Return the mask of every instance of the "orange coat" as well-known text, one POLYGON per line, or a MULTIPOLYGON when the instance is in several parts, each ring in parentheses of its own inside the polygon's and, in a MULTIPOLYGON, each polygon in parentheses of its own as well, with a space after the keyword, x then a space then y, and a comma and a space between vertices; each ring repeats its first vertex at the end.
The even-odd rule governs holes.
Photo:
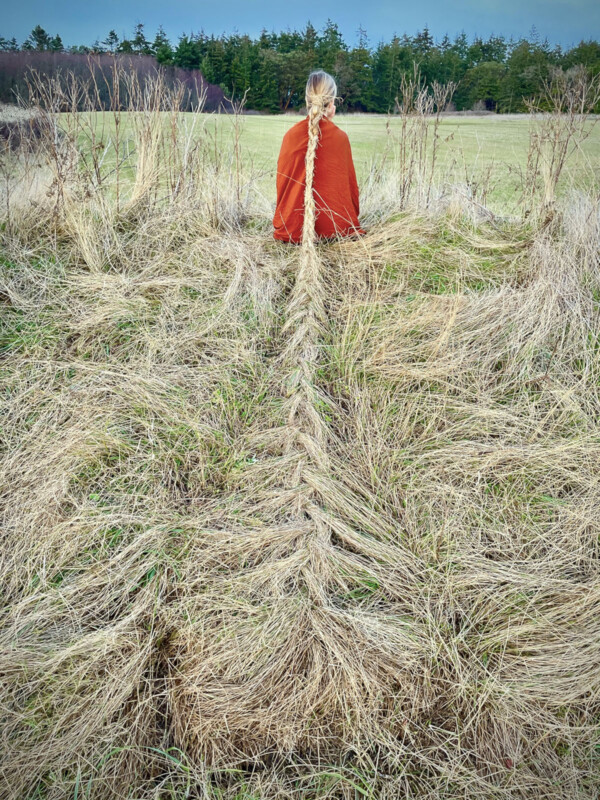
MULTIPOLYGON (((320 120, 320 134, 316 150, 313 183, 313 194, 315 201, 315 232, 320 237, 328 238, 338 235, 361 235, 365 233, 358 220, 359 208, 359 193, 348 135, 330 120, 324 117, 320 120)), ((289 129, 284 135, 277 166, 277 202, 273 222, 275 239, 297 243, 301 241, 304 213, 304 198, 306 171, 305 159, 308 142, 308 116, 289 129)))

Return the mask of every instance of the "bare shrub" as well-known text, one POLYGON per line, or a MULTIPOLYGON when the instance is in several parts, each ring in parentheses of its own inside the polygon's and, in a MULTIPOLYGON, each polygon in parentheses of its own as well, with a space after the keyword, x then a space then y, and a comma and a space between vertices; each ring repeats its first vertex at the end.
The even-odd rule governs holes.
POLYGON ((430 195, 439 141, 439 130, 440 116, 450 101, 456 88, 456 83, 441 84, 435 80, 430 90, 420 75, 419 69, 415 63, 412 77, 402 74, 400 95, 396 99, 396 108, 402 119, 400 142, 400 162, 402 193, 405 206, 408 202, 412 191, 417 194, 416 203, 423 202, 427 205, 430 195), (430 124, 433 115, 433 134, 430 154, 428 144, 430 124))
POLYGON ((522 191, 522 202, 524 213, 544 215, 551 211, 556 199, 557 186, 570 156, 580 150, 582 142, 589 137, 597 121, 596 117, 590 118, 591 113, 600 100, 600 75, 590 76, 584 65, 578 65, 566 70, 556 67, 551 68, 549 78, 542 81, 542 89, 539 95, 525 100, 530 116, 530 140, 522 191))

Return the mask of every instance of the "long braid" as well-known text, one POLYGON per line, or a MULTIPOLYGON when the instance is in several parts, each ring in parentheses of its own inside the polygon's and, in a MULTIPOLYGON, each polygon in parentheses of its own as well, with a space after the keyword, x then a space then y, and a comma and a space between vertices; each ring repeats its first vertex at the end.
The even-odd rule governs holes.
MULTIPOLYGON (((308 111, 308 140, 305 161, 305 174, 304 212, 301 255, 297 278, 288 306, 287 318, 281 333, 291 330, 299 330, 300 321, 303 320, 301 331, 308 327, 312 333, 305 342, 305 346, 311 351, 311 359, 316 356, 315 343, 318 333, 326 324, 326 315, 321 286, 320 261, 315 244, 316 240, 315 221, 315 202, 313 192, 313 184, 316 152, 320 134, 320 122, 324 117, 327 106, 336 99, 337 88, 334 79, 328 74, 322 71, 315 71, 309 77, 306 89, 306 103, 308 111)), ((294 336, 282 355, 290 351, 296 345, 294 336)))
POLYGON ((322 282, 322 265, 316 246, 315 215, 315 201, 313 195, 313 182, 316 153, 320 132, 320 121, 324 117, 326 107, 335 99, 336 87, 332 77, 321 71, 310 75, 306 95, 308 114, 308 140, 305 160, 306 168, 302 240, 297 276, 286 310, 286 319, 281 332, 290 336, 280 356, 285 368, 284 386, 287 400, 289 437, 285 449, 286 454, 297 453, 297 468, 292 481, 295 487, 304 487, 294 502, 294 511, 300 515, 314 493, 303 477, 304 466, 311 468, 317 466, 327 471, 328 457, 326 450, 326 425, 318 409, 321 402, 329 401, 315 384, 315 373, 320 357, 321 347, 320 342, 327 329, 327 319, 322 282))
POLYGON ((316 237, 315 230, 315 204, 313 192, 313 184, 316 150, 320 132, 320 121, 323 117, 325 108, 323 95, 317 95, 312 97, 312 103, 308 111, 308 143, 305 161, 306 169, 304 204, 304 214, 302 240, 304 246, 314 243, 316 237))

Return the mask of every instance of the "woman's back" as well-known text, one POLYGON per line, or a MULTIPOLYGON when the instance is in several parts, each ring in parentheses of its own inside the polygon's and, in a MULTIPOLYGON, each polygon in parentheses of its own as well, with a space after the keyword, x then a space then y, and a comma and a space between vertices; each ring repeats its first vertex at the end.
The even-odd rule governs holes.
MULTIPOLYGON (((339 235, 365 234, 358 221, 359 207, 359 193, 349 139, 346 133, 324 116, 319 122, 320 130, 314 165, 313 190, 315 205, 315 231, 318 237, 329 238, 339 235)), ((305 161, 308 143, 308 116, 290 128, 284 136, 277 166, 277 203, 273 221, 275 238, 284 241, 301 242, 304 217, 304 200, 306 173, 305 161)))

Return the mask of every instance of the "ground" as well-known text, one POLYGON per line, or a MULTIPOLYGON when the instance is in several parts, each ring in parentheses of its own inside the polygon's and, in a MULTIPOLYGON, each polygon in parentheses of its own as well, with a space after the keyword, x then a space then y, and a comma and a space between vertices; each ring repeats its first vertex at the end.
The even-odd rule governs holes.
MULTIPOLYGON (((337 798, 593 800, 600 785, 600 344, 599 197, 566 186, 552 202, 543 201, 543 180, 519 211, 511 184, 528 151, 527 120, 443 120, 455 133, 447 157, 461 135, 471 172, 483 154, 502 153, 509 165, 488 205, 467 181, 443 188, 425 159, 412 174, 397 145, 385 163, 386 118, 342 117, 355 151, 368 237, 302 250, 272 240, 274 159, 289 118, 181 118, 177 136, 151 116, 128 121, 120 136, 124 162, 117 193, 113 131, 104 130, 98 166, 82 117, 62 119, 65 130, 79 130, 80 159, 70 160, 69 150, 6 171, 14 203, 2 204, 0 282, 0 499, 2 518, 0 665, 2 680, 0 794, 9 798, 337 798), (187 139, 192 122, 220 132, 187 139)), ((419 140, 407 152, 419 164, 419 140)))

